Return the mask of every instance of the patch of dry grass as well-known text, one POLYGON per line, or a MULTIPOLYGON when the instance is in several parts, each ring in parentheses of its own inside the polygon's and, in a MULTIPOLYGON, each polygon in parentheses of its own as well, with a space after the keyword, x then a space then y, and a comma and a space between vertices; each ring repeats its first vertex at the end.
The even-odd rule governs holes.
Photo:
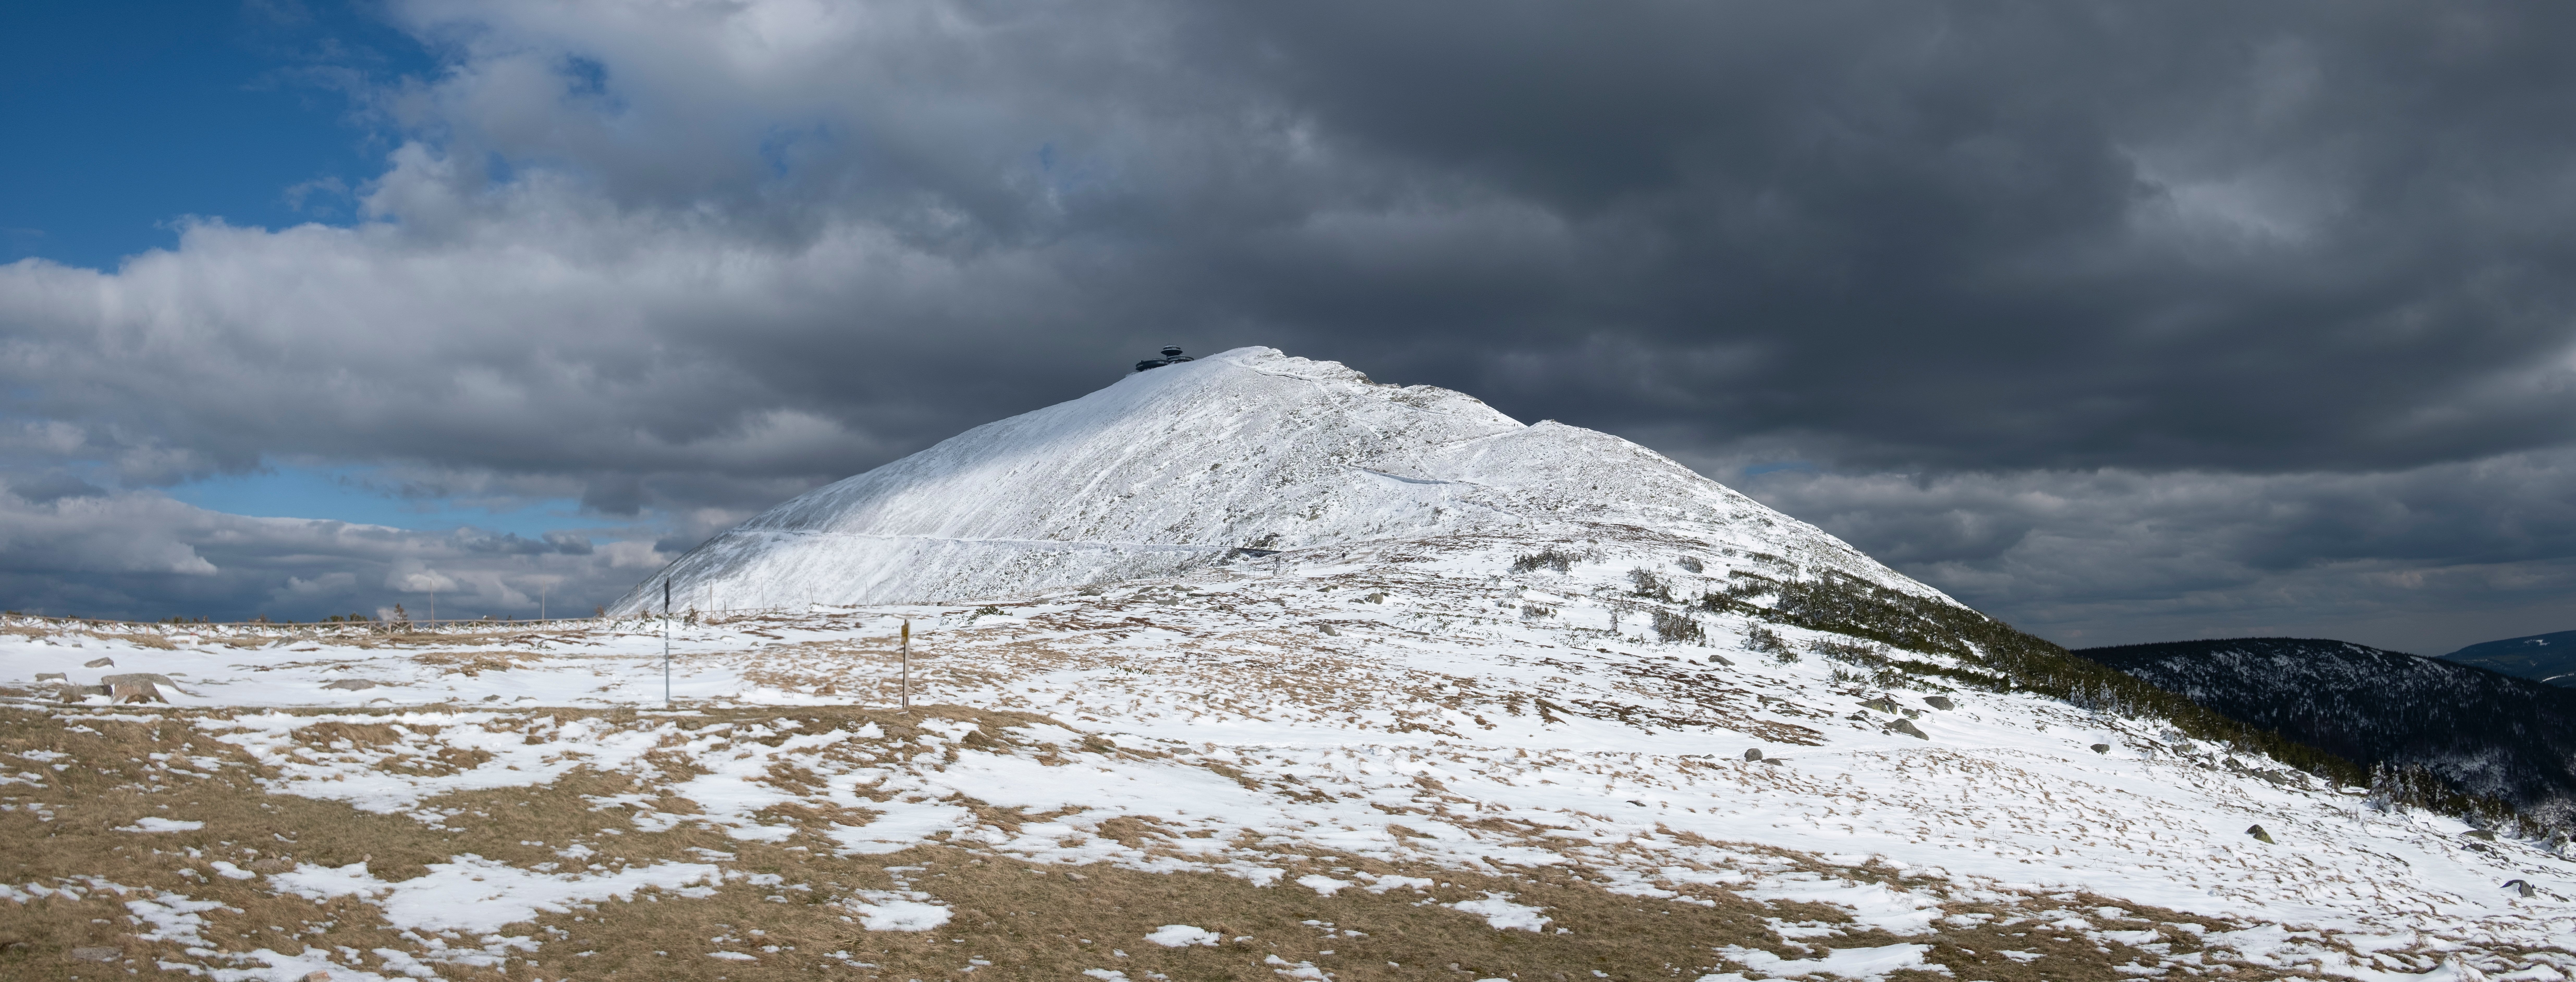
MULTIPOLYGON (((953 840, 882 856, 837 857, 823 828, 865 822, 867 810, 777 806, 760 817, 799 830, 778 842, 741 842, 698 822, 648 832, 632 820, 639 806, 593 804, 606 796, 645 795, 656 812, 688 816, 696 806, 664 790, 694 766, 676 754, 659 760, 660 776, 575 770, 546 785, 440 795, 421 806, 447 815, 441 825, 261 790, 253 758, 196 730, 189 711, 155 710, 156 722, 66 719, 42 712, 0 709, 0 751, 13 769, 34 770, 24 751, 69 754, 43 788, 0 787, 0 883, 57 885, 108 882, 129 888, 0 904, 0 980, 149 971, 157 961, 229 964, 188 955, 176 942, 140 940, 126 903, 166 891, 226 905, 205 913, 204 939, 220 951, 384 948, 423 953, 423 941, 390 928, 374 905, 348 897, 319 903, 270 892, 265 880, 226 878, 216 861, 259 873, 364 862, 376 877, 399 882, 467 853, 526 869, 551 863, 612 869, 664 861, 717 862, 734 877, 703 899, 653 890, 505 928, 535 944, 500 971, 442 964, 439 977, 699 980, 842 979, 1076 979, 1084 969, 1115 969, 1135 980, 1274 980, 1308 962, 1344 981, 1505 977, 1540 982, 1690 978, 1725 967, 1715 949, 1735 944, 1796 958, 1815 954, 1774 934, 1765 919, 1848 923, 1838 907, 1754 901, 1708 886, 1662 900, 1615 894, 1581 864, 1464 870, 1300 848, 1276 848, 1257 857, 1287 872, 1274 887, 1208 872, 1152 873, 1108 865, 1039 865, 953 840), (864 931, 853 918, 862 891, 919 890, 955 912, 947 926, 928 932, 864 931), (1448 904, 1499 895, 1546 910, 1547 931, 1497 930, 1448 904), (1357 884, 1326 897, 1293 881, 1310 873, 1358 883, 1361 873, 1431 881, 1372 894, 1357 884), (1222 944, 1168 950, 1143 939, 1167 923, 1217 930, 1222 944), (154 814, 205 822, 199 831, 150 834, 116 831, 154 814), (74 962, 68 953, 82 947, 115 947, 128 965, 74 962), (754 961, 716 960, 715 950, 752 954, 754 961), (591 854, 568 864, 563 852, 577 845, 591 854)), ((2111 982, 2115 965, 2155 955, 2042 926, 2054 910, 2084 911, 2113 901, 2080 897, 2006 905, 1960 902, 1949 911, 2034 918, 1903 938, 1858 929, 1830 940, 1837 947, 1929 942, 1955 982, 2111 982), (2027 964, 1998 954, 2009 948, 2043 953, 2027 964)), ((729 722, 793 723, 799 732, 880 725, 892 740, 914 736, 916 716, 824 708, 722 711, 676 722, 690 731, 729 722)), ((380 747, 399 742, 389 725, 331 720, 297 729, 299 743, 380 747)), ((1778 849, 1738 849, 1844 879, 1900 879, 1885 867, 1842 867, 1778 849)), ((1100 835, 1148 849, 1177 830, 1143 817, 1101 822, 1100 835)), ((939 707, 940 718, 975 720, 995 743, 1039 716, 939 707)), ((2178 953, 2197 946, 2189 934, 2159 924, 2200 920, 2131 905, 2137 921, 2103 926, 2159 930, 2178 953)), ((1006 827, 1047 818, 965 801, 983 820, 1006 827)), ((552 710, 512 718, 603 716, 626 725, 658 725, 629 713, 552 710)), ((361 954, 359 965, 384 971, 377 955, 361 954)))

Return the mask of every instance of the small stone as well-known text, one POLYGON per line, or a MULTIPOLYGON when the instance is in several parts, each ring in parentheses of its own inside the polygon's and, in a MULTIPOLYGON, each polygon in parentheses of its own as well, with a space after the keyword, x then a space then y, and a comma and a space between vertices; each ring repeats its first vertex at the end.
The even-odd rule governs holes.
POLYGON ((1710 655, 1707 659, 1707 663, 1717 665, 1732 667, 1734 663, 1717 655, 1710 655))
POLYGON ((102 657, 84 663, 84 667, 91 668, 113 667, 114 663, 112 658, 102 657))
POLYGON ((2249 827, 2246 833, 2257 840, 2268 844, 2276 841, 2258 824, 2249 827))
POLYGON ((99 962, 113 962, 119 960, 123 954, 122 949, 113 947, 77 947, 70 950, 69 955, 76 960, 99 962))
POLYGON ((2107 755, 2111 749, 2111 745, 2104 743, 2095 743, 2090 746, 2090 749, 2097 754, 2107 755))
POLYGON ((2536 895, 2536 888, 2527 881, 2520 879, 2514 879, 2504 883, 2502 888, 2515 891, 2520 897, 2529 898, 2536 895))
POLYGON ((369 680, 356 679, 342 679, 328 683, 321 688, 328 690, 355 691, 376 687, 378 683, 369 680))
POLYGON ((116 703, 139 702, 152 702, 167 703, 152 682, 127 676, 114 676, 108 686, 110 698, 116 703))
POLYGON ((1901 733, 1921 739, 1928 740, 1929 735, 1914 725, 1910 720, 1899 719, 1892 722, 1886 729, 1891 732, 1901 733))
POLYGON ((48 673, 37 673, 34 677, 34 681, 40 682, 49 681, 68 681, 67 673, 55 672, 48 673))
POLYGON ((1749 762, 1762 760, 1764 756, 1760 749, 1756 748, 1746 750, 1742 758, 1749 762))
POLYGON ((2496 835, 2492 830, 2474 829, 2463 833, 2468 837, 2490 842, 2498 840, 2496 835))
POLYGON ((1950 698, 1943 696, 1930 696, 1923 699, 1924 704, 1934 709, 1947 711, 1956 709, 1955 704, 1950 698))
POLYGON ((1881 697, 1877 699, 1861 702, 1862 707, 1893 715, 1898 712, 1898 708, 1892 700, 1885 697, 1881 697))

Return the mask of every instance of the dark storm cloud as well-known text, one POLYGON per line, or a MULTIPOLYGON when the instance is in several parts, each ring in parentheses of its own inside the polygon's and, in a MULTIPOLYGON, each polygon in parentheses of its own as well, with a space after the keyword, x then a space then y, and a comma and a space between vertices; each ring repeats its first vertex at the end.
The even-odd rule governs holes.
POLYGON ((1336 308, 1333 320, 1404 324, 1409 376, 1454 379, 1487 395, 1629 426, 1692 418, 1730 434, 1797 433, 1856 462, 1919 466, 2216 466, 2263 470, 2409 467, 2558 443, 2576 426, 2576 389, 2570 389, 2570 131, 2548 122, 2572 109, 2576 79, 2552 39, 2568 27, 2554 8, 2403 8, 2371 5, 1841 5, 1624 6, 1574 19, 1530 5, 1293 5, 1246 35, 1239 60, 1265 66, 1300 107, 1375 151, 1552 217, 1531 234, 1563 239, 1566 265, 1531 297, 1523 269, 1490 269, 1498 290, 1435 279, 1339 271, 1392 296, 1336 308), (1520 315, 1405 296, 1422 278, 1432 293, 1514 298, 1520 315), (1491 352, 1460 368, 1450 350, 1491 352))
POLYGON ((1269 344, 1398 380, 1463 388, 1515 414, 1611 429, 1696 462, 1807 461, 1816 479, 1755 481, 1755 490, 1981 605, 2095 632, 2183 595, 2264 596, 2319 617, 2375 590, 2371 575, 2558 562, 2573 550, 2543 487, 2576 427, 2570 252, 2576 244, 2576 71, 2556 48, 2576 14, 2555 7, 2368 4, 1185 4, 545 5, 414 0, 387 10, 447 63, 434 78, 336 80, 398 144, 351 226, 264 230, 195 223, 178 246, 100 273, 31 261, 0 269, 0 363, 16 428, 0 435, 28 509, 108 499, 36 473, 81 466, 141 488, 288 459, 377 466, 407 494, 574 498, 601 516, 651 516, 674 549, 812 485, 868 468, 977 423, 1088 392, 1149 346, 1269 344), (2044 597, 2006 582, 2015 569, 2084 596, 2044 597))

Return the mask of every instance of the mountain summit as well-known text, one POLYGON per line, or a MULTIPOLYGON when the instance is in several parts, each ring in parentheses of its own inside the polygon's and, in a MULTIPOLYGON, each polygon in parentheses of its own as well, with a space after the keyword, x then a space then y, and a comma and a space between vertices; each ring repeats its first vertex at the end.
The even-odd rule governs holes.
POLYGON ((1463 393, 1431 387, 1383 385, 1346 366, 1250 347, 1133 374, 1091 395, 971 429, 926 450, 792 499, 698 546, 615 603, 615 612, 647 611, 668 579, 675 606, 717 609, 948 601, 1171 574, 1266 553, 1383 540, 1476 534, 1554 540, 1643 529, 1776 559, 1782 567, 1816 576, 1830 571, 1925 598, 1940 596, 1810 525, 1788 518, 1655 452, 1614 436, 1550 421, 1525 425, 1463 393))

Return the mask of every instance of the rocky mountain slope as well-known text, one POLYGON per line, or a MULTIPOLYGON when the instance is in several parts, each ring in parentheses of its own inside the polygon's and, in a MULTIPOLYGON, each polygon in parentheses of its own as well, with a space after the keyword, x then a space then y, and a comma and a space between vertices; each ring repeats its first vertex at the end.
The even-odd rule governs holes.
POLYGON ((1782 515, 1627 440, 1550 421, 1527 426, 1466 395, 1433 387, 1381 385, 1342 365, 1291 357, 1269 348, 1245 348, 1128 376, 1089 396, 974 428, 924 451, 790 500, 701 545, 609 608, 632 613, 658 603, 665 578, 679 607, 716 610, 965 599, 1177 573, 1247 559, 1247 551, 1291 550, 1364 541, 1484 533, 1563 539, 1631 527, 1703 541, 1710 561, 1776 578, 1812 578, 1829 572, 1919 596, 1938 596, 1813 527, 1782 515))
POLYGON ((2443 656, 2444 660, 2478 667, 2505 674, 2565 687, 2576 687, 2576 631, 2564 631, 2486 642, 2467 646, 2443 656))
POLYGON ((2365 765, 2421 765, 2467 793, 2497 797, 2567 827, 2576 815, 2576 692, 2461 664, 2331 640, 2258 638, 2191 641, 2084 649, 2073 652, 2171 690, 2234 719, 2273 730, 2365 765))

